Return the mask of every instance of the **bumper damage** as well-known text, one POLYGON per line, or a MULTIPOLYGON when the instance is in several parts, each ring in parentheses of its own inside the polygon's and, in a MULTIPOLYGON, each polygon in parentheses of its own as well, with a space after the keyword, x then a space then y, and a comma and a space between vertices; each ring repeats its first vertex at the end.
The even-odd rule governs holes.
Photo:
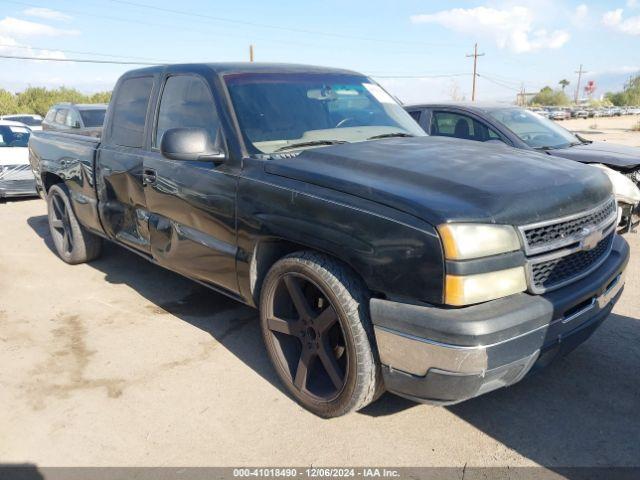
POLYGON ((555 358, 568 353, 587 339, 608 316, 624 289, 624 272, 629 256, 629 247, 622 238, 616 237, 610 256, 597 270, 587 277, 568 286, 544 295, 520 294, 474 306, 456 309, 445 309, 428 306, 399 303, 378 299, 371 299, 371 315, 387 390, 416 401, 440 404, 456 403, 517 382, 531 371, 547 365, 555 358))

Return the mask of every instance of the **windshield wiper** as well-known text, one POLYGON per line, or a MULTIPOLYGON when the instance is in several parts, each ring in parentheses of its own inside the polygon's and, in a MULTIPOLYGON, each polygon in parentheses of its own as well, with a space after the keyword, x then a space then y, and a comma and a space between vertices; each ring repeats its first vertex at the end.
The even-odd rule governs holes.
POLYGON ((402 132, 395 132, 391 133, 388 133, 377 135, 367 138, 367 140, 381 139, 383 138, 404 137, 414 137, 414 135, 408 133, 402 132))
POLYGON ((311 141, 296 143, 292 144, 281 147, 275 150, 275 152, 304 147, 341 144, 349 143, 343 140, 315 140, 311 141))

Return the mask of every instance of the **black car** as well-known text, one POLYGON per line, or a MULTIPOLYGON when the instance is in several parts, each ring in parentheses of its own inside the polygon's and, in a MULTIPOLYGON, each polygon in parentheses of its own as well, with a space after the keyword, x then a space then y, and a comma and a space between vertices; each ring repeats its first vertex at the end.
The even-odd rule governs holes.
MULTIPOLYGON (((404 107, 429 135, 457 138, 485 142, 502 142, 517 149, 531 150, 588 164, 601 165, 624 175, 640 189, 640 148, 588 140, 539 115, 518 107, 499 105, 453 104, 419 104, 404 107)), ((616 174, 608 171, 621 208, 621 229, 628 231, 638 225, 638 190, 629 192, 624 179, 616 179, 616 174)))
MULTIPOLYGON (((152 261, 259 310, 263 340, 273 367, 292 396, 309 410, 328 418, 356 410, 375 400, 385 389, 419 401, 455 403, 522 380, 527 373, 579 345, 606 319, 622 292, 630 247, 615 231, 618 216, 610 182, 602 172, 573 162, 558 162, 535 153, 496 145, 428 137, 389 94, 371 79, 354 71, 282 64, 191 64, 158 66, 127 73, 117 82, 101 138, 47 131, 30 139, 29 152, 39 189, 47 200, 51 237, 58 255, 70 265, 97 259, 106 238, 152 261)), ((81 288, 69 294, 87 298, 81 288)))
POLYGON ((55 130, 60 131, 73 130, 81 130, 86 134, 92 134, 97 135, 101 129, 103 125, 107 108, 107 104, 83 104, 59 103, 50 108, 42 123, 42 130, 55 130))

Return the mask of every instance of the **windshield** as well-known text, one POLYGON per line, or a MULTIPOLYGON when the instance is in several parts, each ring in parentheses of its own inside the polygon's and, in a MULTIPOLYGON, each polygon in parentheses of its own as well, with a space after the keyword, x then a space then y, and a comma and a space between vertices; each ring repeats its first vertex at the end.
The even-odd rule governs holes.
POLYGON ((0 125, 0 147, 27 147, 30 134, 30 130, 25 127, 9 125, 0 125))
POLYGON ((392 136, 422 136, 426 135, 418 125, 390 95, 366 77, 342 74, 251 73, 226 75, 225 80, 248 149, 253 153, 273 153, 277 151, 293 150, 347 142, 357 142, 392 136))
POLYGON ((566 147, 577 143, 581 143, 579 139, 569 131, 558 125, 554 122, 524 109, 512 108, 489 110, 489 115, 506 126, 530 147, 537 148, 546 148, 550 149, 566 147))
POLYGON ((95 127, 99 127, 103 126, 106 110, 107 109, 88 109, 86 110, 79 110, 80 115, 82 119, 84 126, 88 128, 95 127))

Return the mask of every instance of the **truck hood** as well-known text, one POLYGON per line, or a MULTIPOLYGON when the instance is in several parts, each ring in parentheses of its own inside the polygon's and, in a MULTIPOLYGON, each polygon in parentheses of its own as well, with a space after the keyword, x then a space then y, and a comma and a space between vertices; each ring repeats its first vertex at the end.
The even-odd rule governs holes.
POLYGON ((0 147, 0 165, 6 166, 9 165, 29 165, 28 148, 26 147, 0 147))
POLYGON ((548 150, 550 155, 566 158, 584 163, 601 163, 611 167, 617 170, 621 169, 623 170, 634 169, 640 166, 640 148, 604 142, 594 142, 560 149, 548 150))
POLYGON ((612 193, 611 182, 600 170, 570 161, 560 161, 538 153, 515 149, 499 144, 490 144, 440 137, 416 137, 379 140, 309 149, 292 158, 275 158, 265 163, 265 170, 271 174, 298 180, 364 198, 416 216, 434 225, 455 221, 482 222, 521 225, 577 213, 606 200, 612 193))

